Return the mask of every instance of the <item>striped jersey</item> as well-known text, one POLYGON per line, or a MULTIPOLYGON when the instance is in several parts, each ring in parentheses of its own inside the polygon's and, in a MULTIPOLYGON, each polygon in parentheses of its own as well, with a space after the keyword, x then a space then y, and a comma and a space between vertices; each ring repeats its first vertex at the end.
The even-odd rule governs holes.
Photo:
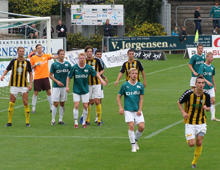
MULTIPOLYGON (((103 66, 99 58, 94 58, 91 60, 86 60, 86 63, 91 66, 92 66, 93 69, 97 72, 99 72, 103 70, 103 66)), ((94 85, 101 84, 99 79, 97 77, 90 74, 89 77, 89 85, 94 85)))
POLYGON ((32 72, 31 64, 28 60, 20 61, 16 60, 18 59, 13 59, 9 64, 6 69, 9 71, 11 70, 11 74, 9 84, 9 86, 23 87, 27 87, 28 86, 27 77, 27 72, 32 72))
POLYGON ((129 70, 132 68, 136 68, 138 71, 137 81, 141 82, 140 81, 140 72, 144 70, 144 69, 140 61, 139 60, 135 60, 131 63, 127 62, 129 61, 123 63, 123 64, 120 70, 121 73, 125 73, 126 75, 126 81, 130 80, 129 79, 129 70))
POLYGON ((205 91, 202 92, 204 93, 200 96, 197 96, 194 91, 194 89, 188 89, 190 90, 186 90, 182 96, 181 96, 179 100, 180 104, 185 104, 184 107, 185 112, 189 114, 189 117, 183 121, 183 122, 187 124, 191 124, 193 125, 206 123, 206 120, 205 111, 202 106, 205 105, 208 107, 212 106, 211 105, 211 99, 209 94, 205 91))

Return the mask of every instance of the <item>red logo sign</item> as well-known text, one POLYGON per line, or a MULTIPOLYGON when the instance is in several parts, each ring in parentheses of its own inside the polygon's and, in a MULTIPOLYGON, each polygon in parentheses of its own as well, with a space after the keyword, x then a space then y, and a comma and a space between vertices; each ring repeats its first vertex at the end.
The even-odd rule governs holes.
POLYGON ((216 38, 214 42, 214 46, 216 47, 220 47, 220 37, 218 38, 216 38))

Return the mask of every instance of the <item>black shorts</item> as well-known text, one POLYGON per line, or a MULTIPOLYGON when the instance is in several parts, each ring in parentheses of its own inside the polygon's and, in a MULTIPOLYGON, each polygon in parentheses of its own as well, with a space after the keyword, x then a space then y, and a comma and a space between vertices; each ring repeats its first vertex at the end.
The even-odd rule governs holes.
POLYGON ((43 90, 44 91, 45 90, 47 90, 45 91, 50 90, 50 85, 49 78, 41 78, 43 79, 38 79, 34 80, 34 91, 39 91, 43 90))

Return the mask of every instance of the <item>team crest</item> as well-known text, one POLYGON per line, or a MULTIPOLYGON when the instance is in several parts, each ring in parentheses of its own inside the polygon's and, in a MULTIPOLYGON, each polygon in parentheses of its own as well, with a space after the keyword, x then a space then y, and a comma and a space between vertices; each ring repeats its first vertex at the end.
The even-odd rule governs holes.
POLYGON ((23 64, 23 67, 26 67, 26 64, 23 64))
POLYGON ((87 68, 86 70, 85 68, 84 72, 88 72, 87 68))
POLYGON ((65 64, 65 66, 68 66, 68 64, 65 64))
POLYGON ((141 86, 137 85, 137 88, 141 88, 141 86))
POLYGON ((200 102, 204 104, 205 103, 204 100, 200 100, 202 101, 200 102))

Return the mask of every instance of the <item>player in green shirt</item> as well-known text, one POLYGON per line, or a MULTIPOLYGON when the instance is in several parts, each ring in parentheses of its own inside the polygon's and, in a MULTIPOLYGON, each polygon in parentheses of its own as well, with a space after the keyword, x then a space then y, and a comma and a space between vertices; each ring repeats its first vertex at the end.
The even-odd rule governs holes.
POLYGON ((73 114, 75 122, 75 128, 78 128, 78 110, 79 106, 80 98, 82 99, 83 107, 83 120, 82 127, 85 128, 86 128, 86 124, 85 122, 87 118, 88 112, 89 92, 89 84, 88 78, 89 80, 89 75, 95 76, 100 80, 101 84, 106 85, 106 84, 102 79, 98 73, 89 65, 85 63, 86 57, 85 53, 80 53, 78 57, 79 61, 79 63, 74 65, 71 69, 68 75, 66 85, 66 91, 69 92, 69 83, 71 78, 74 77, 73 91, 74 107, 73 114))
POLYGON ((203 51, 203 45, 199 44, 197 47, 197 54, 194 54, 191 58, 189 62, 189 65, 188 65, 190 69, 192 72, 192 76, 190 81, 190 85, 192 88, 196 88, 195 87, 196 78, 197 78, 200 65, 204 63, 205 61, 205 57, 203 53, 202 55, 203 51))
POLYGON ((213 7, 212 8, 210 12, 210 19, 213 20, 213 25, 214 31, 213 29, 213 34, 217 34, 217 29, 220 28, 219 17, 220 19, 220 11, 219 2, 216 0, 215 2, 215 6, 213 7), (213 18, 212 16, 213 14, 213 18))
POLYGON ((144 91, 144 85, 137 81, 136 79, 138 75, 138 73, 137 69, 133 68, 132 67, 129 71, 130 80, 124 83, 123 83, 120 89, 119 93, 117 97, 117 101, 119 106, 119 114, 123 115, 124 113, 125 117, 125 122, 127 122, 129 127, 128 133, 130 141, 132 147, 131 152, 135 152, 140 149, 137 143, 138 140, 142 134, 145 127, 145 123, 143 114, 141 110, 142 110, 144 91), (124 95, 124 110, 121 103, 121 96, 124 95), (136 131, 136 133, 134 133, 134 127, 137 123, 138 127, 136 131))
POLYGON ((210 94, 211 98, 211 100, 212 104, 210 108, 211 114, 211 120, 214 121, 220 121, 220 120, 215 117, 215 98, 216 86, 214 78, 215 72, 215 68, 211 63, 213 60, 213 53, 209 52, 206 55, 206 62, 200 66, 199 71, 198 73, 202 75, 205 79, 205 85, 204 90, 205 90, 210 94))
POLYGON ((70 63, 66 61, 64 61, 65 53, 66 52, 62 49, 59 49, 57 53, 58 55, 58 61, 53 63, 51 66, 50 70, 50 74, 49 76, 54 82, 53 84, 52 99, 54 103, 52 109, 52 118, 51 125, 55 125, 55 117, 57 112, 57 108, 60 101, 59 116, 59 120, 58 124, 63 124, 63 125, 67 124, 63 122, 64 108, 64 104, 66 100, 67 102, 66 82, 66 80, 69 70, 70 72, 71 67, 70 63))

